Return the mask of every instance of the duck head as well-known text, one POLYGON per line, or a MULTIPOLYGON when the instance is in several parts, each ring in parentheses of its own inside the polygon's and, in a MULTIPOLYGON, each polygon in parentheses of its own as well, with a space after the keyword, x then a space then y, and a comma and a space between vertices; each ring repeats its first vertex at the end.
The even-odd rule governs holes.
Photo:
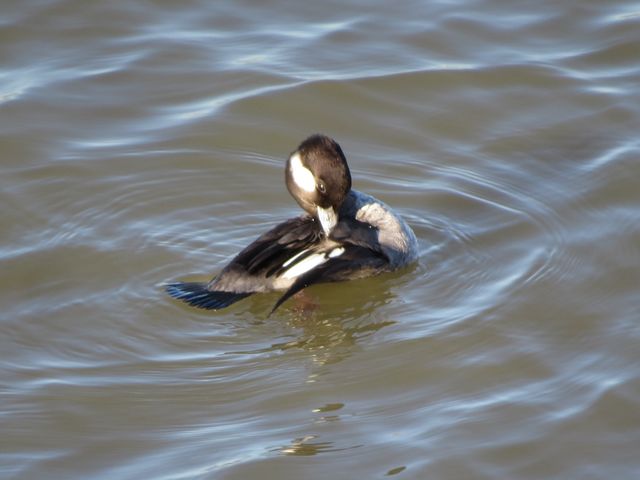
POLYGON ((285 173, 286 184, 290 193, 302 208, 319 221, 324 233, 328 236, 338 222, 338 213, 343 202, 351 188, 351 175, 344 155, 338 143, 326 136, 317 134, 311 136, 302 142, 290 156, 287 162, 285 173))

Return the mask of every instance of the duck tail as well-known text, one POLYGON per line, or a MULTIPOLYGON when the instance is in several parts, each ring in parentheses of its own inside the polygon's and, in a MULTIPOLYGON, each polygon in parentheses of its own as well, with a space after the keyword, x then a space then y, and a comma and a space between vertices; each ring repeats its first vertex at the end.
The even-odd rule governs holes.
POLYGON ((207 283, 201 282, 177 282, 173 283, 165 284, 165 290, 171 297, 185 302, 192 306, 204 309, 215 310, 224 308, 250 295, 252 292, 238 292, 216 291, 208 290, 207 283))

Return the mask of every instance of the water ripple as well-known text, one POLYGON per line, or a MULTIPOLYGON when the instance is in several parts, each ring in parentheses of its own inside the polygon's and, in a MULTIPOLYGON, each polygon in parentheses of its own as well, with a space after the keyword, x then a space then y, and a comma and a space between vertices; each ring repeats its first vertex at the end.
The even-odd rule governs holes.
POLYGON ((633 478, 638 470, 637 395, 637 295, 640 236, 638 209, 638 7, 629 1, 510 5, 492 0, 371 4, 358 0, 317 3, 273 2, 83 2, 79 0, 6 0, 0 20, 0 141, 3 153, 0 180, 0 353, 0 378, 4 395, 0 412, 0 469, 6 476, 84 478, 299 478, 404 476, 408 478, 633 478), (197 311, 167 299, 160 285, 170 278, 208 279, 260 232, 300 211, 283 186, 282 169, 288 154, 303 137, 318 130, 337 137, 349 159, 355 187, 392 204, 411 224, 419 238, 420 258, 415 268, 361 281, 312 287, 268 320, 264 318, 277 295, 256 295, 220 313, 197 311))

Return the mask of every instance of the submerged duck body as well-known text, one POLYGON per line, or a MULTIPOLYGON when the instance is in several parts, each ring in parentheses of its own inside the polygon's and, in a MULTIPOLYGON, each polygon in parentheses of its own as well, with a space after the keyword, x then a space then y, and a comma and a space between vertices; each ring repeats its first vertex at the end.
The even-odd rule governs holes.
POLYGON ((285 180, 289 192, 305 211, 304 215, 287 220, 262 235, 233 258, 223 270, 208 283, 190 282, 177 282, 166 285, 167 293, 196 307, 208 309, 224 308, 254 293, 284 290, 284 294, 273 307, 272 312, 294 294, 314 283, 332 282, 366 277, 404 267, 417 259, 417 240, 411 228, 385 204, 371 196, 351 189, 351 177, 345 157, 339 145, 328 136, 314 135, 305 140, 289 157, 285 171, 285 180))

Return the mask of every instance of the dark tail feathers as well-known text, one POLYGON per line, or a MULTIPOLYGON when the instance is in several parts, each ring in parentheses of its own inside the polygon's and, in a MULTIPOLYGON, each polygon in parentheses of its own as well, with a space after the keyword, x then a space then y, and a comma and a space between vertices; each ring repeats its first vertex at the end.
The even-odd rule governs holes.
POLYGON ((166 284, 165 288, 168 294, 174 298, 181 300, 193 306, 198 308, 215 310, 224 308, 250 295, 251 292, 238 293, 234 292, 216 291, 209 290, 206 283, 198 282, 177 282, 166 284))

